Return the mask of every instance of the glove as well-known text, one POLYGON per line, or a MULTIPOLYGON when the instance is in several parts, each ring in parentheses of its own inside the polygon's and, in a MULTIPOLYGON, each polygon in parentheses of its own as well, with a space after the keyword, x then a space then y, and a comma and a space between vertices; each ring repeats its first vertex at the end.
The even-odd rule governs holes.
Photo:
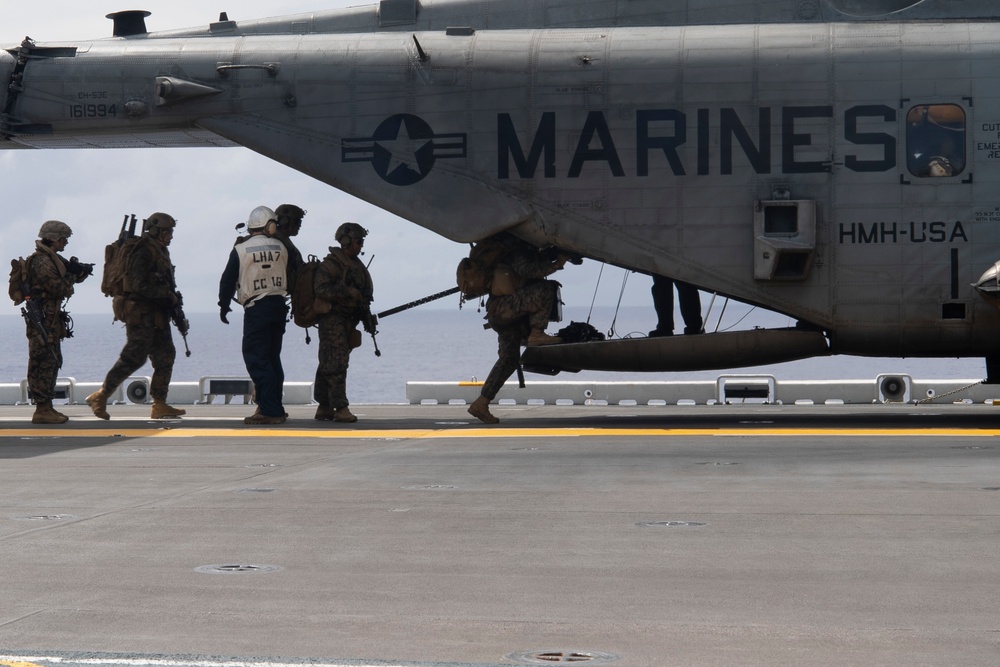
POLYGON ((228 325, 229 323, 227 316, 230 310, 223 307, 220 311, 220 318, 221 322, 228 325))

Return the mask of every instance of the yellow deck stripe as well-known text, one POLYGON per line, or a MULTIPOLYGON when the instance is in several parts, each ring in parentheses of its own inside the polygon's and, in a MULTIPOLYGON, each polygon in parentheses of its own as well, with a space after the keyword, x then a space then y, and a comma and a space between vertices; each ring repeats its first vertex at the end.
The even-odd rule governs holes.
POLYGON ((529 438, 606 437, 604 438, 701 436, 782 437, 872 437, 876 436, 915 437, 1000 437, 1000 429, 958 428, 703 428, 495 428, 414 429, 333 429, 329 430, 276 428, 270 429, 237 428, 79 429, 46 428, 0 429, 0 438, 196 438, 343 439, 529 438))

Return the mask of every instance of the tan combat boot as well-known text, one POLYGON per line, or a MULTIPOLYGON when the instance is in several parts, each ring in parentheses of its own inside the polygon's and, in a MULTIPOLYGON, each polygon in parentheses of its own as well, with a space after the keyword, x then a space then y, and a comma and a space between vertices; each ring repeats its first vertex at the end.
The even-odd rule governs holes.
POLYGON ((527 346, 540 346, 558 344, 562 342, 561 338, 557 336, 552 336, 548 334, 542 329, 532 329, 526 343, 527 346))
POLYGON ((357 417, 350 412, 349 408, 345 406, 345 407, 337 409, 334 415, 333 420, 337 422, 348 423, 352 423, 357 421, 357 417))
POLYGON ((161 399, 154 399, 151 410, 151 419, 162 419, 179 417, 186 414, 186 410, 175 408, 167 404, 165 400, 161 399))
POLYGON ((107 400, 109 396, 102 387, 84 399, 90 407, 94 415, 103 420, 109 420, 110 416, 107 410, 107 400))
POLYGON ((498 424, 500 420, 491 413, 489 409, 490 400, 484 396, 479 396, 468 408, 468 413, 485 423, 490 424, 498 424))
POLYGON ((68 421, 68 417, 58 412, 53 409, 51 401, 36 403, 36 409, 30 421, 34 424, 62 424, 68 421))
POLYGON ((318 405, 314 418, 314 419, 320 421, 333 421, 335 418, 336 412, 332 407, 324 405, 318 405))
POLYGON ((287 416, 268 416, 258 411, 252 415, 244 419, 244 424, 251 425, 259 425, 280 424, 285 423, 287 416))

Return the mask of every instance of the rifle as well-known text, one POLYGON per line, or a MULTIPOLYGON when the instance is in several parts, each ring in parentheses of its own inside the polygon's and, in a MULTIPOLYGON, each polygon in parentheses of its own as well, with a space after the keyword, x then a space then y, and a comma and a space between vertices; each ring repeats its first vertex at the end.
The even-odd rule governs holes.
POLYGON ((57 364, 61 365, 59 357, 52 343, 44 323, 44 316, 40 304, 33 299, 31 295, 31 288, 24 279, 19 280, 21 291, 25 298, 24 305, 20 309, 22 316, 28 324, 35 327, 44 340, 46 347, 52 355, 54 360, 57 364))
POLYGON ((117 243, 120 247, 127 239, 136 237, 137 218, 135 214, 125 214, 117 243))
POLYGON ((435 300, 460 292, 460 287, 454 287, 447 290, 442 291, 428 296, 381 312, 377 314, 378 318, 386 317, 424 304, 435 300))
POLYGON ((66 267, 67 273, 76 276, 77 282, 81 282, 94 273, 95 267, 95 263, 82 263, 76 256, 72 256, 69 260, 63 260, 66 267))
POLYGON ((177 303, 173 307, 170 314, 171 320, 181 335, 184 343, 186 357, 191 357, 191 352, 188 346, 187 337, 189 330, 189 322, 183 311, 183 298, 181 293, 175 289, 174 292, 177 298, 177 303))
MULTIPOLYGON (((377 327, 378 320, 376 316, 372 313, 370 305, 373 299, 373 294, 366 289, 363 295, 365 303, 361 320, 364 330, 371 335, 373 341, 375 357, 381 357, 381 352, 378 347, 376 336, 378 332, 377 327)), ((375 257, 373 254, 366 266, 365 265, 366 273, 375 257)))
POLYGON ((374 352, 376 357, 381 357, 381 352, 378 347, 376 336, 378 332, 377 327, 378 320, 371 310, 369 301, 364 307, 361 320, 364 330, 370 334, 372 338, 374 346, 374 352))
POLYGON ((36 328, 45 342, 46 347, 52 355, 55 362, 59 365, 60 359, 52 344, 44 324, 41 308, 33 299, 29 298, 25 300, 25 305, 20 309, 22 316, 28 323, 36 328))

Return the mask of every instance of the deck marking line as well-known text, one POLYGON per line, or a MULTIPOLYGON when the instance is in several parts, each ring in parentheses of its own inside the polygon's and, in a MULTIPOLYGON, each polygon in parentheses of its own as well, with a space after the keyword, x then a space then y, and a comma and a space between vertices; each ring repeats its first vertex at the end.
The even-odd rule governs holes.
POLYGON ((343 439, 522 438, 604 437, 680 437, 703 436, 725 437, 730 436, 753 437, 870 437, 883 436, 908 437, 1000 437, 1000 429, 964 428, 885 428, 679 428, 675 429, 655 428, 492 428, 340 430, 242 428, 238 429, 184 428, 158 429, 0 429, 0 438, 196 438, 343 439))
POLYGON ((489 667, 491 666, 469 663, 387 662, 375 661, 323 662, 308 660, 297 662, 224 660, 211 660, 199 659, 189 660, 153 658, 93 658, 64 656, 0 656, 0 664, 9 667, 43 667, 56 664, 78 665, 113 666, 126 665, 130 667, 414 667, 418 665, 428 667, 437 664, 446 665, 450 667, 489 667))

